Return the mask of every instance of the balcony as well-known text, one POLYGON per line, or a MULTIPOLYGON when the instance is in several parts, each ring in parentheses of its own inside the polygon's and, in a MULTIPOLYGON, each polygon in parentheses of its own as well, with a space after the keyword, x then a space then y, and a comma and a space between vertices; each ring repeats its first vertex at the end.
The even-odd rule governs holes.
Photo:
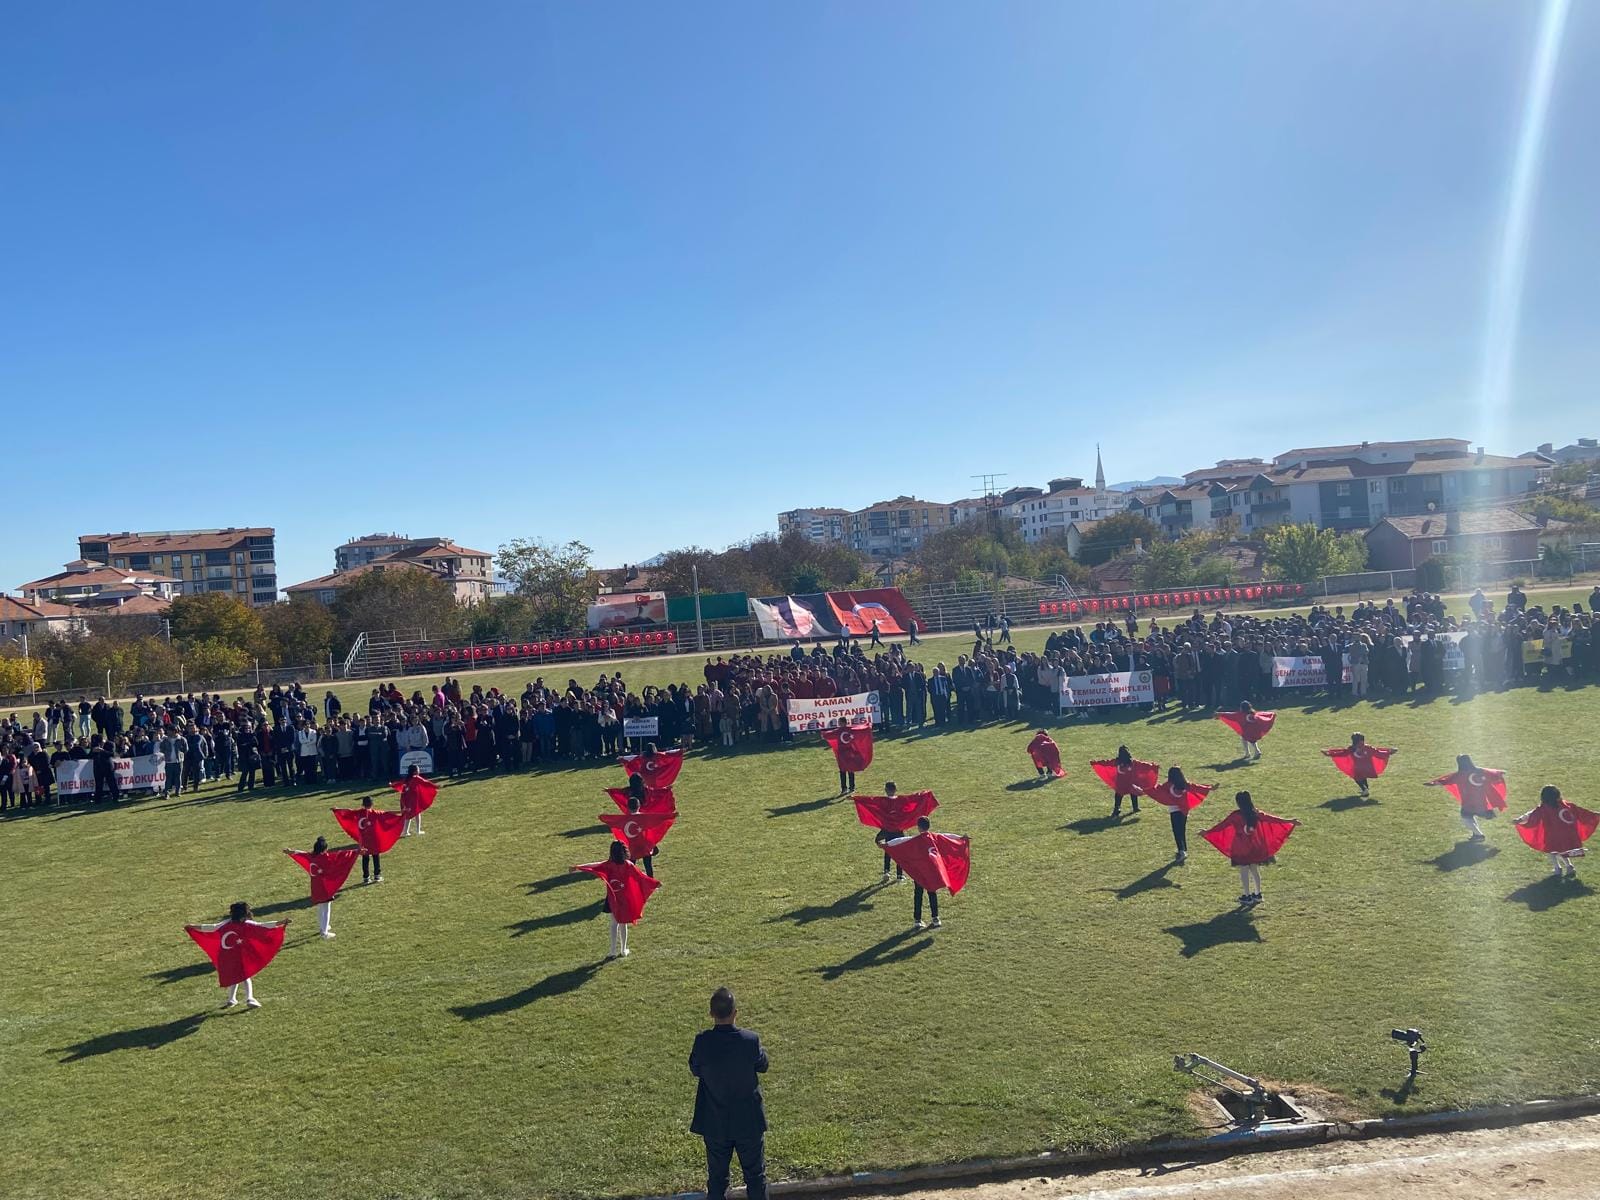
POLYGON ((1251 504, 1252 511, 1259 514, 1286 512, 1291 508, 1291 500, 1285 497, 1271 499, 1259 500, 1253 500, 1251 504))

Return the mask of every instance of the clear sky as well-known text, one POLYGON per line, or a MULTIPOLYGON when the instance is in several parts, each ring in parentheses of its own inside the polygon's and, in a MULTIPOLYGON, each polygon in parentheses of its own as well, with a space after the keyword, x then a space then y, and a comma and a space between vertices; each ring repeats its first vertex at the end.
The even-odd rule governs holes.
MULTIPOLYGON (((860 505, 902 492, 945 501, 972 492, 975 472, 1005 472, 1006 485, 1090 472, 1099 440, 1111 480, 1181 473, 1219 458, 1331 441, 1485 433, 1476 402, 1489 294, 1538 27, 1539 5, 1461 0, 1177 3, 481 3, 173 4, 12 4, 0 44, 0 392, 8 418, 10 519, 0 525, 0 586, 11 588, 72 558, 81 531, 260 524, 278 528, 282 584, 331 571, 333 544, 374 529, 449 536, 487 550, 516 535, 587 541, 606 565, 692 542, 716 547, 774 527, 777 510, 804 504, 860 505)), ((1573 7, 1558 61, 1531 228, 1521 335, 1495 452, 1600 433, 1600 3, 1573 7)))

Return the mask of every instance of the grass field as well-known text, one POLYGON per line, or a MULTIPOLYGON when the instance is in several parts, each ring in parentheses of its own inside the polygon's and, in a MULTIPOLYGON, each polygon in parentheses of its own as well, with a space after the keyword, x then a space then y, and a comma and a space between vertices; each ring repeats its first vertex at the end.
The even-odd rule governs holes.
MULTIPOLYGON (((769 1047, 770 1156, 776 1176, 1121 1142, 1195 1129, 1170 1055, 1192 1049, 1274 1079, 1316 1085, 1373 1114, 1592 1090, 1600 1081, 1591 885, 1545 885, 1542 864, 1502 818, 1478 853, 1461 846, 1453 802, 1421 782, 1449 769, 1458 751, 1511 771, 1513 813, 1531 805, 1544 781, 1592 804, 1597 776, 1583 729, 1600 715, 1600 691, 1523 690, 1469 700, 1287 709, 1256 767, 1233 767, 1237 741, 1216 721, 1169 715, 1062 727, 1069 779, 1035 788, 1022 724, 884 740, 861 786, 934 787, 942 829, 973 835, 973 877, 935 934, 910 932, 911 887, 877 887, 879 858, 819 747, 692 757, 678 785, 682 816, 658 864, 663 883, 622 962, 608 965, 599 884, 566 868, 604 856, 596 819, 621 771, 597 766, 449 785, 428 817, 428 836, 396 847, 381 887, 356 888, 334 906, 335 942, 316 940, 304 875, 278 851, 338 832, 326 810, 351 794, 225 791, 7 821, 0 901, 0 1174, 7 1197, 357 1194, 402 1197, 496 1197, 661 1192, 701 1186, 699 1143, 686 1132, 694 1088, 684 1062, 712 986, 727 982, 769 1047), (285 950, 258 980, 262 1011, 221 1013, 210 967, 180 929, 240 898, 294 920, 285 950), (1109 796, 1084 765, 1119 743, 1220 789, 1191 819, 1191 864, 1169 870, 1170 834, 1158 814, 1109 823, 1109 796), (1223 815, 1241 785, 1269 810, 1305 821, 1265 880, 1266 904, 1253 914, 1236 913, 1237 876, 1195 833, 1223 815), (1317 752, 1355 730, 1403 750, 1366 804, 1317 752), (1433 1044, 1420 1088, 1399 1092, 1406 1058, 1386 1036, 1391 1025, 1419 1025, 1433 1044)), ((697 677, 697 659, 621 665, 631 685, 697 677)), ((472 676, 521 688, 525 669, 472 676)), ((921 655, 953 661, 960 639, 946 639, 921 655)), ((548 675, 586 677, 595 669, 557 666, 548 675)))

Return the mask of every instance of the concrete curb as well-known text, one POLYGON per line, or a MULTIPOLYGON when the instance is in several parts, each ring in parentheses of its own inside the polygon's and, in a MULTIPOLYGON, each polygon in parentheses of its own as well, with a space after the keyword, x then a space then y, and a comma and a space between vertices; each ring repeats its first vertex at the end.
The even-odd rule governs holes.
MULTIPOLYGON (((768 1192, 775 1196, 827 1196, 898 1190, 917 1185, 974 1185, 1018 1176, 1065 1174, 1070 1170, 1101 1169, 1143 1161, 1202 1156, 1224 1157, 1333 1142, 1401 1138, 1441 1132, 1500 1127, 1574 1118, 1600 1113, 1600 1094, 1351 1122, 1330 1121, 1256 1131, 1235 1131, 1209 1137, 1138 1143, 1108 1152, 1045 1152, 1027 1156, 958 1162, 773 1183, 768 1192)), ((643 1200, 705 1200, 703 1191, 639 1198, 643 1200)), ((735 1187, 728 1195, 743 1198, 745 1189, 735 1187)))

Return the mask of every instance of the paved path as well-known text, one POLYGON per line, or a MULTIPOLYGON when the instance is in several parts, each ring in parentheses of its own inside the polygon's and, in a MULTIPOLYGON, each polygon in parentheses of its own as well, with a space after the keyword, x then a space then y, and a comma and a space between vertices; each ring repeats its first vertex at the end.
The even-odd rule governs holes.
POLYGON ((1047 1179, 1037 1177, 965 1188, 914 1192, 919 1200, 1317 1200, 1361 1200, 1394 1196, 1414 1200, 1504 1200, 1551 1197, 1600 1197, 1600 1115, 1501 1129, 1347 1142, 1200 1162, 1178 1161, 1047 1179))

